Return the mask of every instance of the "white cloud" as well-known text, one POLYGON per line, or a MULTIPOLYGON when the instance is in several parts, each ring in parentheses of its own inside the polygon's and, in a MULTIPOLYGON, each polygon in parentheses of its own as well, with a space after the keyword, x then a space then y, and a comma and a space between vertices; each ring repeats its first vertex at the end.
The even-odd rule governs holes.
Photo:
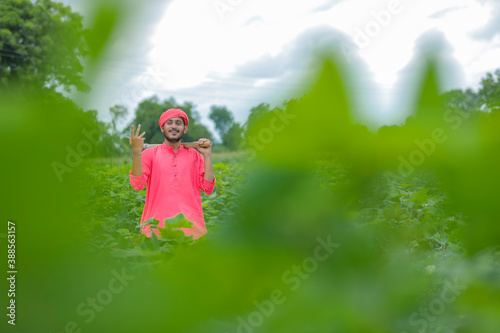
POLYGON ((484 8, 490 12, 490 17, 486 24, 482 27, 476 30, 471 32, 470 34, 473 38, 481 40, 490 40, 494 38, 500 34, 500 2, 497 0, 479 0, 480 3, 484 4, 484 8))
POLYGON ((423 33, 433 29, 442 33, 450 48, 446 53, 463 81, 458 83, 463 87, 478 85, 478 79, 485 71, 500 67, 494 36, 487 40, 477 36, 495 33, 495 12, 500 6, 496 0, 400 0, 401 13, 391 15, 389 24, 380 21, 391 6, 397 5, 398 0, 356 0, 344 1, 326 0, 298 1, 277 0, 272 2, 261 0, 220 1, 233 6, 220 17, 212 0, 175 0, 169 4, 164 13, 155 13, 162 18, 148 22, 148 26, 155 26, 154 33, 145 33, 140 28, 134 35, 133 41, 126 35, 118 39, 114 47, 131 55, 122 63, 113 62, 104 72, 116 73, 124 72, 115 83, 98 80, 94 89, 99 91, 99 84, 115 85, 106 89, 106 95, 96 99, 102 105, 124 90, 135 88, 147 67, 154 66, 163 74, 161 86, 141 90, 143 95, 156 93, 161 98, 175 97, 178 101, 189 100, 197 104, 205 123, 209 124, 207 116, 211 104, 224 104, 234 112, 236 120, 244 122, 250 108, 262 102, 277 102, 297 89, 297 79, 303 72, 312 48, 339 40, 345 42, 354 53, 355 64, 361 64, 364 72, 353 78, 352 85, 363 94, 364 107, 384 111, 397 90, 398 78, 415 58, 415 43, 423 33), (368 28, 372 29, 367 45, 356 46, 361 30, 365 35, 368 28), (373 34, 377 21, 381 31, 373 34))

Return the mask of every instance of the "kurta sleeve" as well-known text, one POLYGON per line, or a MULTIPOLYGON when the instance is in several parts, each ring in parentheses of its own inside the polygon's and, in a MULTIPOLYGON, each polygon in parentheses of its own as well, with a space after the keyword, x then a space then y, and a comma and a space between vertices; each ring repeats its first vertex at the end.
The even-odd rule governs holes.
POLYGON ((205 166, 204 159, 201 154, 198 154, 199 173, 199 177, 200 189, 208 195, 212 194, 213 192, 216 181, 215 177, 214 175, 214 179, 212 182, 208 181, 204 178, 205 172, 205 166))
POLYGON ((133 188, 137 191, 144 189, 145 185, 149 182, 151 170, 151 163, 152 155, 149 150, 146 154, 146 149, 141 154, 142 176, 134 176, 132 173, 132 169, 129 173, 130 177, 130 183, 133 188))

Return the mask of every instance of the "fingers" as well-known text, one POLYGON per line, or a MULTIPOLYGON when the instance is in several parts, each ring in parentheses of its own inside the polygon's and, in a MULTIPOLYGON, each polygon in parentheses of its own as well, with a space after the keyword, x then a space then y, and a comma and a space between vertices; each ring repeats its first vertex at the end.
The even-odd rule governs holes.
POLYGON ((141 124, 140 123, 135 131, 134 130, 134 125, 131 125, 131 138, 137 137, 141 137, 147 132, 144 132, 140 135, 139 136, 141 124))

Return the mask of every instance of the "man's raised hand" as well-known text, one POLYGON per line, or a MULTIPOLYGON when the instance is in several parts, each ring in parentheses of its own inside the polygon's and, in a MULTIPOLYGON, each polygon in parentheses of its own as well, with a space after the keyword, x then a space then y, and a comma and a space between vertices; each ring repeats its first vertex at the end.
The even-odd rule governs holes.
POLYGON ((131 136, 129 136, 125 137, 128 138, 131 146, 134 151, 134 153, 138 153, 140 154, 142 152, 145 138, 143 137, 145 133, 145 132, 139 135, 141 125, 139 124, 137 128, 137 130, 134 134, 134 125, 131 126, 131 136))

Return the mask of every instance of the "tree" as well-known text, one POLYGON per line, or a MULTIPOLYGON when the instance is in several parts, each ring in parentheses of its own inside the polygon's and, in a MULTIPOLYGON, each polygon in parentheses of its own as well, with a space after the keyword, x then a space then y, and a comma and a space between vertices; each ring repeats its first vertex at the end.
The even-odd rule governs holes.
POLYGON ((209 118, 214 122, 216 130, 218 131, 221 139, 227 131, 228 131, 233 124, 234 120, 232 113, 228 110, 227 110, 226 106, 220 106, 212 105, 210 115, 209 113, 209 118))
POLYGON ((89 87, 83 81, 82 77, 83 67, 81 63, 82 58, 89 53, 84 38, 85 31, 82 22, 82 17, 78 14, 71 12, 70 7, 47 0, 38 0, 33 3, 28 0, 1 0, 0 5, 0 87, 8 87, 13 85, 24 86, 30 85, 53 88, 60 87, 69 92, 72 86, 81 91, 88 91, 89 87))
POLYGON ((118 133, 117 128, 117 123, 126 116, 128 112, 126 107, 122 105, 116 105, 110 108, 111 120, 112 129, 113 133, 118 133))
POLYGON ((480 107, 479 96, 470 89, 463 91, 458 89, 447 92, 443 95, 445 102, 445 104, 448 109, 464 111, 470 111, 478 109, 480 107))
POLYGON ((500 108, 500 69, 497 69, 493 74, 489 73, 481 80, 480 87, 477 93, 469 88, 464 91, 459 89, 450 91, 443 94, 445 105, 447 109, 469 112, 477 111, 486 109, 488 111, 500 108))
POLYGON ((104 135, 106 146, 107 156, 114 156, 121 155, 129 151, 128 150, 129 144, 120 138, 120 134, 117 128, 117 125, 120 120, 125 118, 128 113, 128 111, 126 107, 122 105, 116 105, 110 108, 111 120, 110 124, 106 124, 106 134, 104 135))
POLYGON ((226 133, 225 132, 222 138, 223 142, 223 145, 227 147, 229 150, 233 151, 237 150, 241 143, 243 139, 243 134, 244 130, 242 126, 238 123, 233 123, 233 124, 226 133))
POLYGON ((489 73, 482 79, 481 83, 481 87, 477 95, 482 106, 483 104, 488 110, 499 109, 500 107, 500 69, 497 69, 493 74, 489 73))
POLYGON ((196 110, 196 106, 191 102, 186 102, 182 104, 177 103, 173 97, 162 101, 155 95, 140 102, 137 108, 135 117, 128 127, 124 129, 123 134, 130 134, 130 128, 133 123, 137 128, 137 124, 141 124, 141 133, 146 131, 145 138, 145 143, 164 143, 165 138, 159 127, 159 119, 162 113, 168 109, 173 108, 180 108, 187 114, 189 119, 188 130, 186 134, 184 134, 182 141, 186 142, 191 141, 196 141, 200 138, 205 138, 213 140, 212 135, 208 129, 204 125, 199 123, 199 115, 196 110))
POLYGON ((244 126, 245 130, 245 137, 247 137, 247 133, 249 133, 257 123, 260 118, 265 114, 269 113, 270 111, 270 105, 265 103, 262 103, 257 106, 252 108, 251 108, 247 121, 244 126))

